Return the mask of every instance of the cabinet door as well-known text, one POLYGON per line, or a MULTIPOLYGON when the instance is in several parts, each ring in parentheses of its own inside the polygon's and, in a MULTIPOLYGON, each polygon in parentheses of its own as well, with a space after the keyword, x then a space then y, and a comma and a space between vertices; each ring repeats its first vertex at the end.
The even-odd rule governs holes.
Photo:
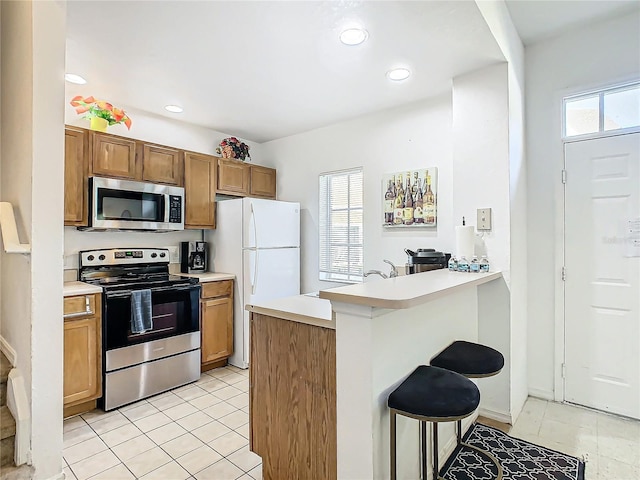
POLYGON ((101 133, 91 132, 93 139, 92 145, 93 149, 92 155, 91 170, 94 175, 121 178, 139 180, 142 178, 141 169, 137 162, 136 149, 136 142, 133 140, 101 133))
POLYGON ((226 159, 218 159, 218 175, 217 188, 218 192, 224 193, 232 195, 245 196, 249 194, 250 170, 250 166, 239 161, 226 159))
POLYGON ((202 339, 201 346, 202 364, 204 364, 224 359, 230 356, 233 352, 233 336, 232 332, 233 318, 233 301, 231 297, 224 297, 208 300, 202 300, 202 320, 201 331, 202 339))
POLYGON ((64 405, 95 399, 101 395, 101 367, 100 322, 98 316, 75 320, 68 320, 64 322, 64 405))
POLYGON ((88 136, 86 130, 67 127, 65 129, 65 154, 64 187, 64 225, 79 226, 88 226, 87 200, 88 192, 88 136))
POLYGON ((185 228, 211 229, 215 229, 215 198, 217 161, 217 157, 210 156, 188 152, 184 153, 184 162, 185 210, 185 228))
POLYGON ((250 168, 250 195, 255 196, 276 199, 276 171, 277 170, 265 167, 252 165, 250 168))
POLYGON ((143 152, 142 157, 143 168, 142 169, 144 181, 182 186, 183 182, 182 177, 182 165, 180 151, 176 149, 150 144, 144 144, 142 148, 143 152))

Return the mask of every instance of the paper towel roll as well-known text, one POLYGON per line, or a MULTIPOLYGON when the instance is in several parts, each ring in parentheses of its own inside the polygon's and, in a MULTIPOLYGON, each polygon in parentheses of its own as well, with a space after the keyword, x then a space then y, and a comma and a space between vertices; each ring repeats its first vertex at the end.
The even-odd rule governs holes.
POLYGON ((470 262, 474 254, 474 236, 475 238, 474 226, 456 226, 456 249, 455 256, 459 259, 464 255, 470 262))

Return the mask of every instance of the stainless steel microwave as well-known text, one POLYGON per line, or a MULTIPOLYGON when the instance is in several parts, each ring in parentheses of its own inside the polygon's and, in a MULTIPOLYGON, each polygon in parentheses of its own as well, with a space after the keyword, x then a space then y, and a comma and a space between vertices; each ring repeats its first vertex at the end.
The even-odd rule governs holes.
POLYGON ((154 231, 184 230, 184 188, 180 187, 133 181, 99 177, 90 177, 89 181, 90 189, 90 208, 89 229, 149 230, 154 231))

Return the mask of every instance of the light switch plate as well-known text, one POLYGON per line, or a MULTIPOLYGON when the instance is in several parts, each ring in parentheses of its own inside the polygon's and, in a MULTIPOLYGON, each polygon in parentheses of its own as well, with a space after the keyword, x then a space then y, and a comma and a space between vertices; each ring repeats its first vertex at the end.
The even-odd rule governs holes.
POLYGON ((477 210, 477 220, 476 227, 478 231, 484 231, 491 230, 492 226, 491 225, 491 208, 482 208, 477 210))

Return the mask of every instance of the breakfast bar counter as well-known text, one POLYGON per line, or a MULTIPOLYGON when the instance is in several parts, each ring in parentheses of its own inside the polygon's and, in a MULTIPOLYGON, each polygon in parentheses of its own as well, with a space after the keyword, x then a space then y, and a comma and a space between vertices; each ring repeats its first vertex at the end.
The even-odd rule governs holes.
MULTIPOLYGON (((246 306, 251 313, 250 400, 250 427, 251 449, 263 458, 263 478, 389 479, 389 417, 386 402, 388 394, 418 366, 428 364, 430 359, 455 340, 478 341, 501 351, 507 360, 502 374, 480 383, 483 414, 509 421, 509 345, 500 329, 509 325, 509 300, 508 289, 500 272, 473 274, 439 270, 319 291, 319 298, 299 296, 246 306)), ((405 418, 397 418, 398 478, 419 478, 418 422, 405 418)), ((440 455, 447 456, 455 445, 453 428, 442 427, 440 455)))

